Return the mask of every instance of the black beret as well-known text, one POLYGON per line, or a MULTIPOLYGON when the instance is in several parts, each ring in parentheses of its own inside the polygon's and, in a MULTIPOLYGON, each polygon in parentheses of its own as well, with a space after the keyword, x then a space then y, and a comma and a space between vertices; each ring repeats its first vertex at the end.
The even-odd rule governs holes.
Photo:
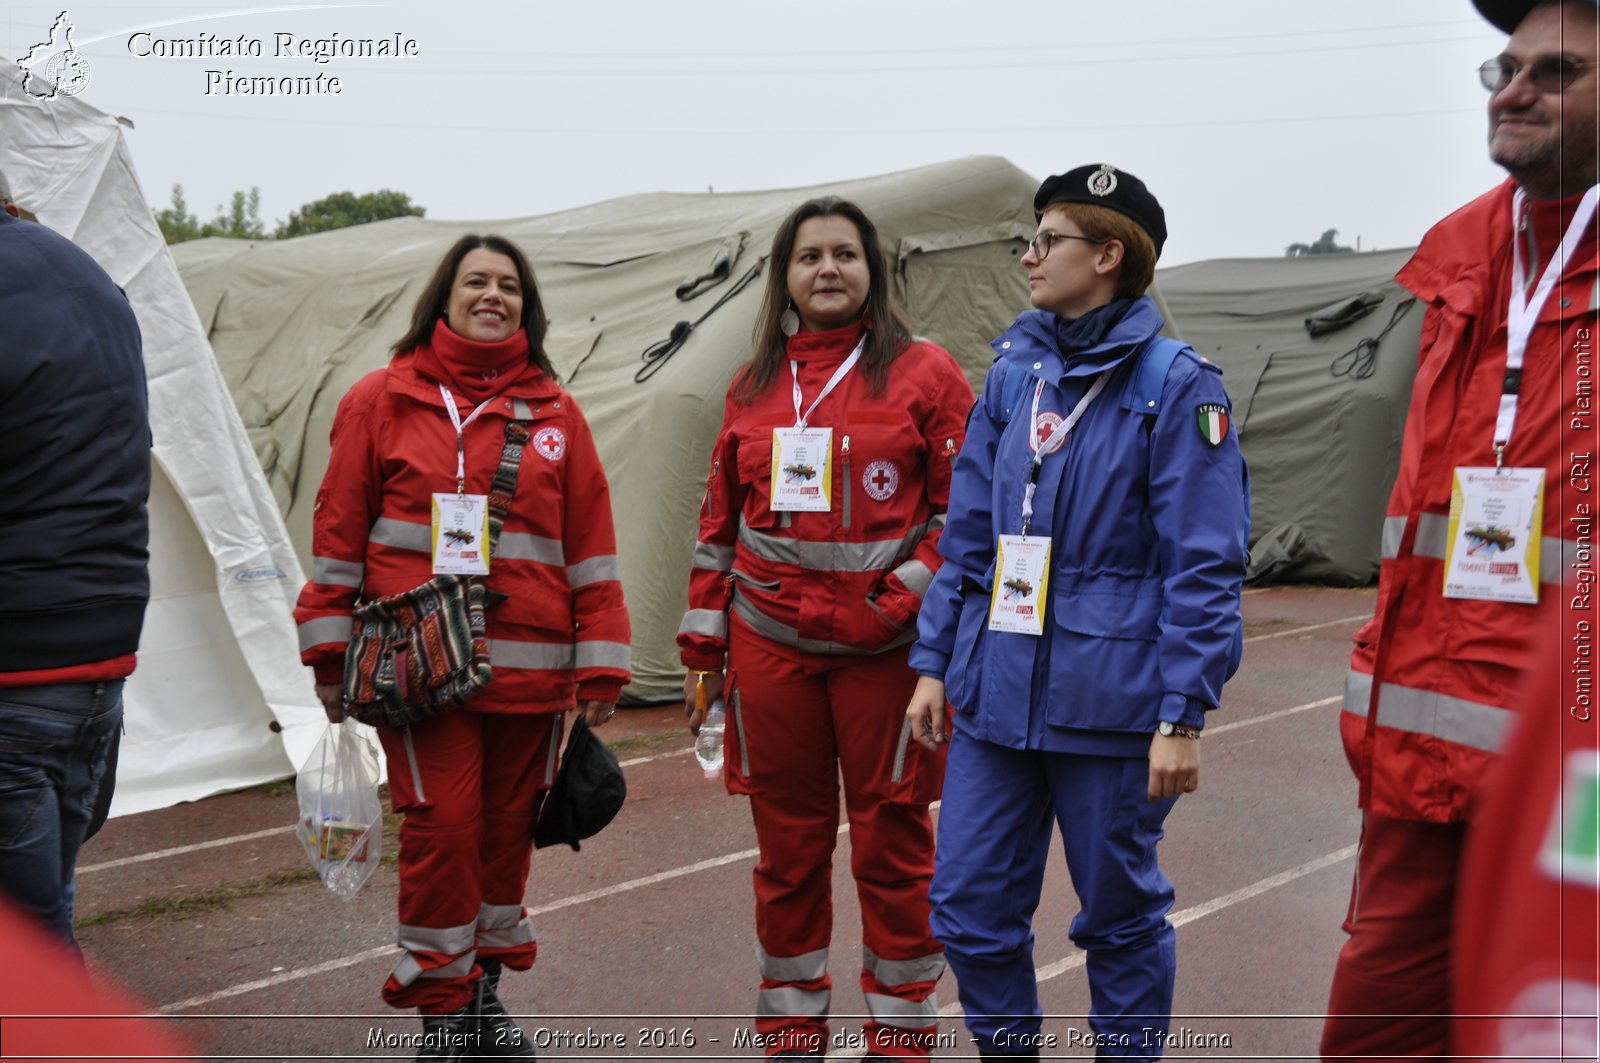
MULTIPOLYGON (((1482 16, 1497 28, 1508 34, 1512 33, 1531 10, 1540 4, 1543 0, 1473 0, 1474 5, 1482 16)), ((1586 0, 1593 6, 1600 8, 1600 0, 1586 0)))
POLYGON ((1151 237, 1158 258, 1168 234, 1163 209, 1141 180, 1108 164, 1080 166, 1063 174, 1049 177, 1041 185, 1034 199, 1034 208, 1037 217, 1049 206, 1066 203, 1082 203, 1099 206, 1121 213, 1135 221, 1151 237))

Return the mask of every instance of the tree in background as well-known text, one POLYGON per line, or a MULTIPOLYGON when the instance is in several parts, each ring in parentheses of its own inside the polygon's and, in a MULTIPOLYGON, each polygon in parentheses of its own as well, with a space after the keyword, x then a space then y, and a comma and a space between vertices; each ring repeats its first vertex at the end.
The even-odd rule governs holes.
POLYGON ((1353 248, 1338 244, 1336 240, 1338 230, 1330 229, 1325 231, 1319 239, 1312 244, 1294 243, 1286 247, 1286 257, 1297 257, 1309 255, 1351 252, 1353 248))
POLYGON ((280 239, 336 229, 403 216, 424 217, 425 209, 412 203, 407 194, 385 189, 357 196, 349 191, 335 193, 302 206, 299 210, 291 212, 288 221, 277 226, 275 236, 280 239))
POLYGON ((216 216, 209 222, 201 223, 195 215, 189 212, 181 184, 174 184, 172 191, 172 204, 154 213, 166 243, 173 244, 204 237, 216 236, 246 239, 266 239, 267 235, 260 217, 260 193, 258 187, 234 192, 227 210, 219 205, 216 216))

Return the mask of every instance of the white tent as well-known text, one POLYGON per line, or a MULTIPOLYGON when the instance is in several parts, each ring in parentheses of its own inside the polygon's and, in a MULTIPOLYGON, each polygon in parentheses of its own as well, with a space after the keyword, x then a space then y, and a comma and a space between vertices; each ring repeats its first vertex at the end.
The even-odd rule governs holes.
POLYGON ((125 727, 113 814, 134 813, 291 774, 324 726, 308 670, 300 665, 290 609, 303 577, 277 509, 190 301, 139 186, 118 121, 69 96, 39 101, 22 93, 14 64, 0 60, 9 73, 0 76, 0 165, 19 204, 92 255, 127 293, 142 327, 156 458, 150 503, 152 596, 134 674, 127 687, 125 727))

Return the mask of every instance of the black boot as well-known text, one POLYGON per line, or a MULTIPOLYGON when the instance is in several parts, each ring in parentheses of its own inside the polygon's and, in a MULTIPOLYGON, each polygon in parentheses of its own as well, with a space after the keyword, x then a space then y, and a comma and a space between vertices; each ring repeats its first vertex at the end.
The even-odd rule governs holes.
POLYGON ((452 1063, 477 1059, 480 1054, 480 1038, 478 1016, 472 1001, 449 1014, 423 1015, 424 1039, 422 1047, 416 1058, 416 1063, 452 1063))
POLYGON ((502 968, 501 962, 493 958, 479 961, 484 973, 477 986, 477 1017, 480 1036, 478 1053, 486 1058, 533 1060, 537 1058, 529 1039, 512 1018, 497 994, 502 968))

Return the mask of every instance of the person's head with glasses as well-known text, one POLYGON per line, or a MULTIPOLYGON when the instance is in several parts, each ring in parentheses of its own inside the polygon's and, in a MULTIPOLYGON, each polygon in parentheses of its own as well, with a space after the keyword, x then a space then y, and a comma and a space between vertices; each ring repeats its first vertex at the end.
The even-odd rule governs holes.
POLYGON ((1090 164, 1044 180, 1033 201, 1039 225, 1020 262, 1028 271, 1031 305, 1071 319, 1117 298, 1138 298, 1152 285, 1156 261, 1167 236, 1163 209, 1138 177, 1107 164, 1090 164))
POLYGON ((1600 0, 1473 0, 1479 11, 1492 23, 1512 35, 1503 52, 1479 67, 1480 80, 1489 92, 1489 143, 1491 160, 1506 168, 1533 199, 1559 199, 1582 193, 1600 177, 1595 157, 1600 138, 1600 39, 1600 0))

